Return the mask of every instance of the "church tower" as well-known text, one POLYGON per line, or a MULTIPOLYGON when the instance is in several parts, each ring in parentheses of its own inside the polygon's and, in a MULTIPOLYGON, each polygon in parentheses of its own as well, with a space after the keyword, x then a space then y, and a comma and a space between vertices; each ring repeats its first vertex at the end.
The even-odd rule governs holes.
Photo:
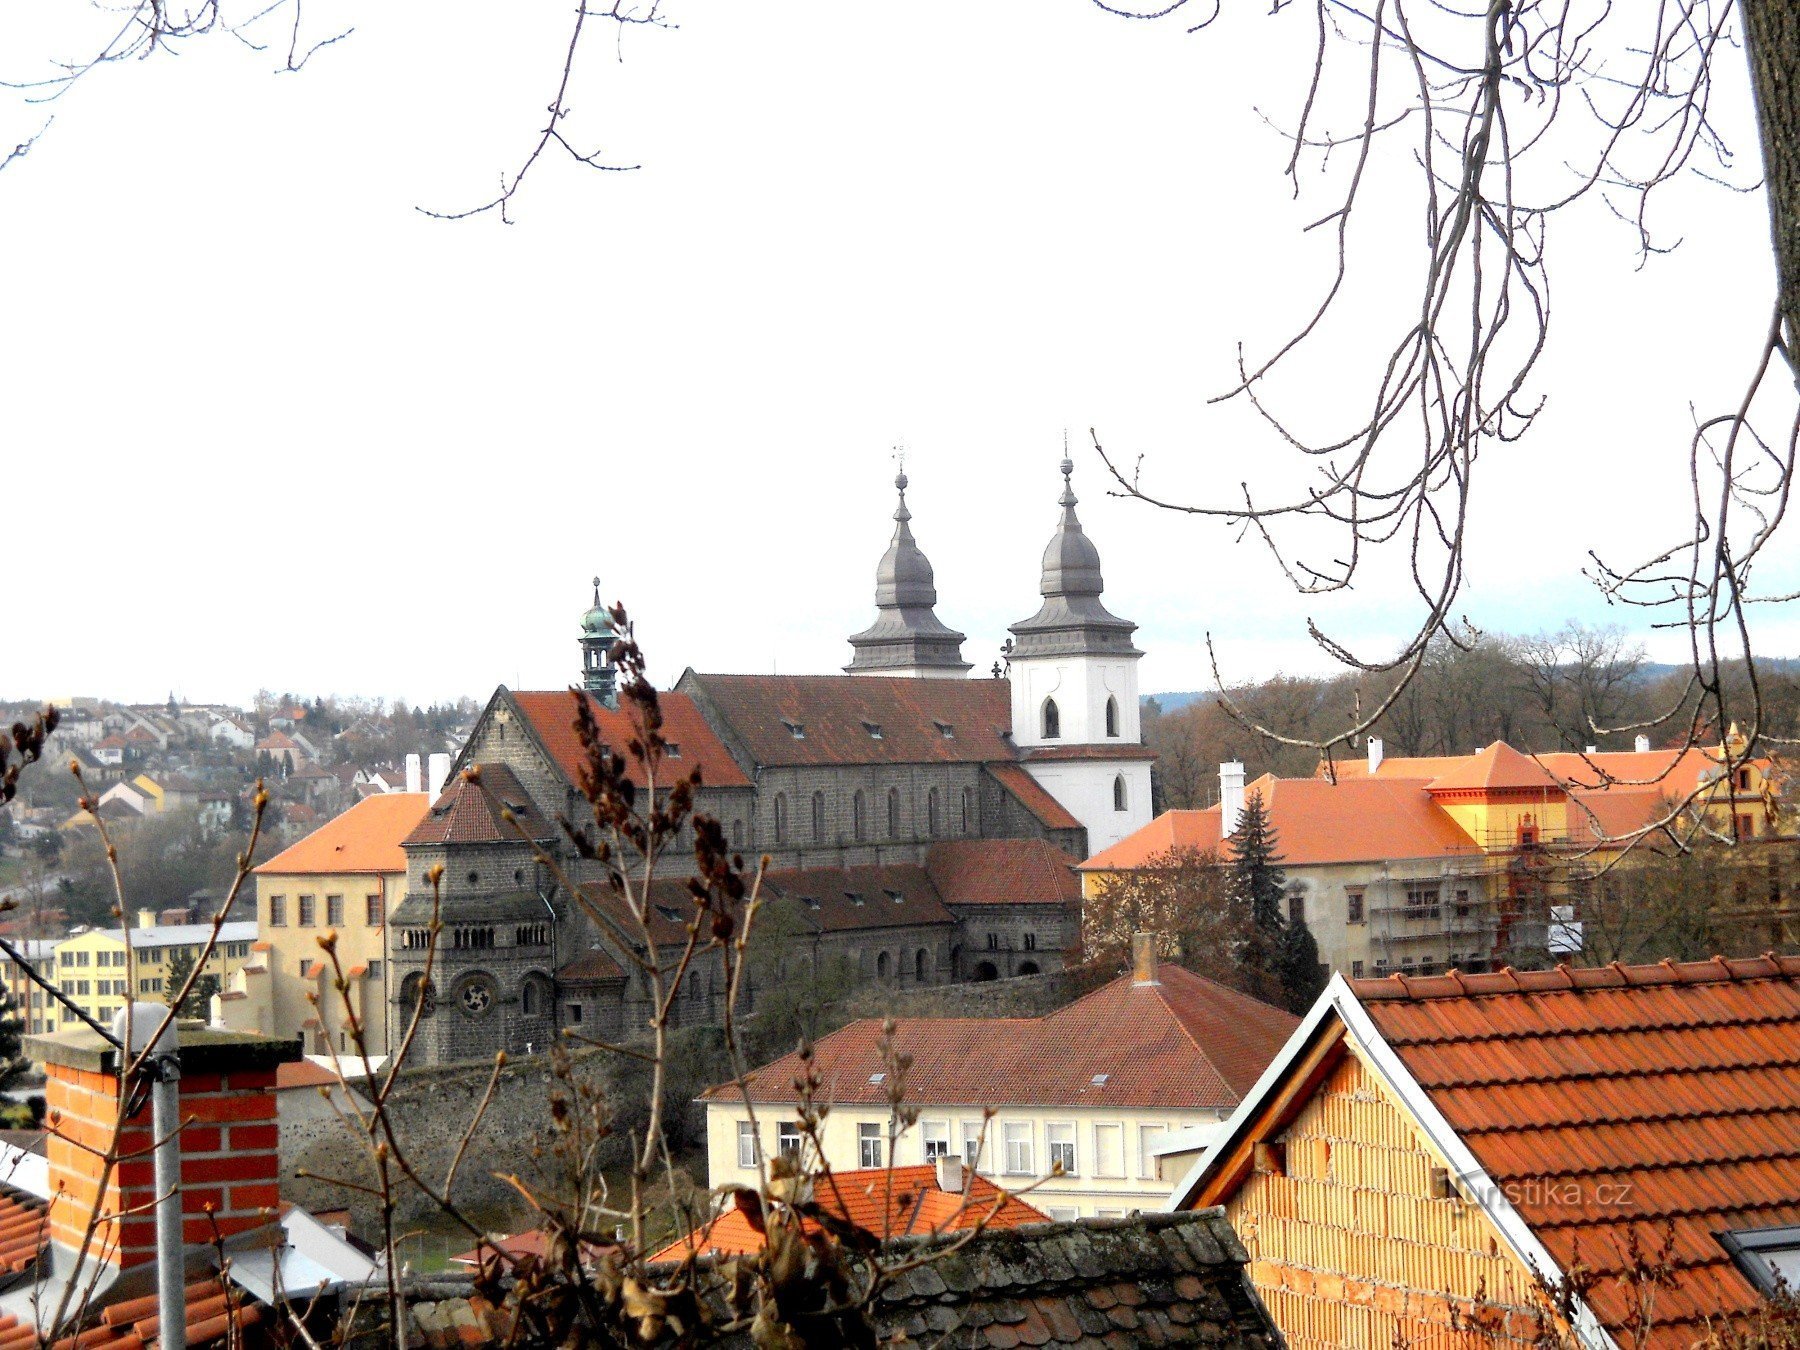
POLYGON ((582 687, 607 707, 617 706, 616 671, 610 659, 610 649, 615 639, 612 618, 600 600, 599 578, 595 576, 593 606, 582 616, 580 642, 582 653, 582 687))
POLYGON ((1014 743, 1021 748, 1027 770, 1087 828, 1090 856, 1151 822, 1150 754, 1141 743, 1137 665, 1143 654, 1132 643, 1136 625, 1109 612, 1100 599, 1103 586, 1099 553, 1078 520, 1069 458, 1060 465, 1065 480, 1059 525, 1044 553, 1040 586, 1042 605, 1035 615, 1011 626, 1010 681, 1014 743))
POLYGON ((935 615, 936 594, 933 569, 913 537, 905 494, 909 479, 902 470, 894 480, 899 497, 894 516, 896 527, 893 538, 878 567, 876 594, 877 618, 873 626, 849 638, 855 654, 845 670, 852 675, 931 678, 963 678, 971 666, 961 658, 960 646, 965 636, 941 623, 935 615))

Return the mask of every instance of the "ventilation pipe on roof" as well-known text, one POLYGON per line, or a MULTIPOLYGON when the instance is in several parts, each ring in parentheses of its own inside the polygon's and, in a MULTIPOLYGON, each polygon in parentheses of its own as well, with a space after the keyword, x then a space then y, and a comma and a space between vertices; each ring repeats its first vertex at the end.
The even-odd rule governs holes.
POLYGON ((449 775, 451 759, 448 753, 439 752, 430 755, 428 763, 428 780, 427 791, 434 802, 442 793, 449 775))
POLYGON ((1241 823, 1245 802, 1245 767, 1241 762, 1233 761, 1220 764, 1220 779, 1221 837, 1227 837, 1235 833, 1241 823))
POLYGON ((1133 986, 1138 987, 1154 986, 1159 984, 1157 946, 1155 933, 1137 932, 1132 937, 1133 986))
POLYGON ((1642 754, 1650 752, 1650 739, 1648 735, 1639 733, 1636 737, 1634 743, 1634 748, 1637 753, 1642 754))
POLYGON ((421 756, 417 753, 410 753, 405 756, 404 764, 405 778, 405 791, 409 793, 417 793, 423 790, 423 786, 421 770, 421 756))
POLYGON ((1368 773, 1372 775, 1377 774, 1383 759, 1384 747, 1382 738, 1372 736, 1367 738, 1368 773))

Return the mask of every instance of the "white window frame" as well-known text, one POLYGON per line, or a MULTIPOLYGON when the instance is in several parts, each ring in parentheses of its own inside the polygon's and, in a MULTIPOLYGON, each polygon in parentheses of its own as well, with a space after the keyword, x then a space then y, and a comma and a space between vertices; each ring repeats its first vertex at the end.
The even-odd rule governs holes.
POLYGON ((941 1120, 929 1120, 921 1122, 922 1158, 927 1163, 935 1162, 938 1158, 948 1156, 950 1147, 950 1122, 941 1120))
POLYGON ((883 1167, 883 1145, 885 1132, 881 1122, 859 1122, 857 1126, 858 1154, 858 1167, 864 1169, 883 1167))
POLYGON ((789 1154, 799 1155, 803 1142, 803 1137, 798 1121, 782 1121, 777 1123, 777 1156, 789 1154))
POLYGON ((747 1120, 738 1120, 736 1124, 737 1162, 741 1169, 754 1169, 759 1165, 760 1145, 759 1133, 754 1122, 747 1120))
POLYGON ((1002 1124, 1002 1152, 1005 1176, 1035 1176, 1032 1122, 1026 1121, 1012 1121, 1002 1124))
POLYGON ((1060 1157, 1064 1163, 1060 1175, 1073 1177, 1079 1175, 1078 1165, 1077 1128, 1073 1122, 1052 1122, 1045 1125, 1046 1145, 1046 1162, 1050 1173, 1054 1173, 1060 1157))
POLYGON ((1053 1222, 1075 1222, 1079 1217, 1079 1211, 1077 1207, 1047 1206, 1044 1211, 1053 1222))
POLYGON ((963 1163, 972 1170, 979 1172, 984 1158, 991 1163, 992 1155, 992 1139, 986 1140, 984 1145, 982 1121, 963 1121, 961 1129, 963 1163))
POLYGON ((1093 1128, 1094 1160, 1094 1176, 1122 1179, 1126 1176, 1126 1162, 1124 1154, 1125 1127, 1120 1122, 1095 1123, 1093 1128), (1117 1161, 1117 1170, 1106 1170, 1105 1165, 1108 1151, 1102 1143, 1102 1131, 1109 1132, 1117 1142, 1113 1154, 1117 1161))
POLYGON ((1169 1132, 1167 1125, 1157 1124, 1143 1124, 1138 1127, 1138 1179, 1155 1181, 1160 1180, 1160 1161, 1152 1151, 1153 1146, 1166 1142, 1169 1132))

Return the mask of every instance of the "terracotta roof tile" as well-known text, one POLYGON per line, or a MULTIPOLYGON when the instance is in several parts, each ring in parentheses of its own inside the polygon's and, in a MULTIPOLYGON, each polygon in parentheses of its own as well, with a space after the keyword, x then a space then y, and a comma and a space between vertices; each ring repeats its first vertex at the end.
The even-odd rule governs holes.
MULTIPOLYGON (((843 1171, 818 1178, 813 1187, 813 1201, 830 1214, 846 1219, 879 1239, 965 1230, 980 1225, 997 1230, 1047 1222, 1047 1216, 1016 1196, 1008 1195, 986 1178, 971 1172, 966 1174, 966 1192, 940 1190, 936 1166, 927 1164, 843 1171)), ((652 1255, 651 1262, 685 1261, 692 1255, 738 1255, 762 1250, 764 1237, 735 1206, 652 1255)))
POLYGON ((987 764, 987 772, 1047 829, 1070 830, 1082 828, 1081 823, 1020 765, 1007 763, 987 764))
MULTIPOLYGON (((1358 981, 1351 986, 1389 1044, 1560 1265, 1579 1259, 1606 1274, 1620 1271, 1628 1233, 1654 1253, 1672 1232, 1678 1284, 1658 1293, 1655 1345, 1688 1345, 1705 1316, 1748 1312, 1758 1298, 1716 1239, 1726 1229, 1800 1224, 1800 956, 1358 981)), ((1627 1319, 1625 1301, 1613 1281, 1601 1281, 1590 1300, 1601 1320, 1617 1330, 1627 1319)))
MULTIPOLYGON (((262 1322, 265 1310, 244 1291, 228 1283, 216 1274, 185 1286, 186 1324, 186 1345, 200 1347, 224 1341, 241 1344, 241 1332, 262 1322)), ((159 1334, 159 1301, 154 1294, 117 1303, 103 1309, 95 1329, 58 1341, 53 1350, 71 1350, 78 1344, 86 1350, 124 1350, 157 1342, 159 1334)))
POLYGON ((1030 904, 1079 904, 1081 887, 1073 869, 1077 860, 1043 840, 947 840, 931 846, 925 867, 943 902, 949 906, 1009 903, 1030 904))
MULTIPOLYGON (((572 784, 576 782, 585 757, 575 728, 575 698, 587 698, 606 744, 630 760, 626 747, 637 733, 627 712, 608 708, 580 690, 506 692, 513 706, 525 717, 541 745, 572 784)), ((665 761, 662 773, 671 780, 699 768, 705 785, 713 787, 748 787, 748 778, 689 697, 676 691, 660 694, 665 738, 679 748, 679 756, 665 761)), ((640 767, 632 761, 627 769, 634 782, 643 787, 645 779, 640 767)))
POLYGON ((1007 735, 1012 720, 1008 681, 851 676, 701 675, 689 672, 680 683, 713 705, 755 763, 766 766, 889 763, 998 762, 1017 760, 1018 752, 1007 735))
POLYGON ((791 901, 803 922, 825 933, 922 924, 955 925, 956 917, 946 909, 925 868, 912 864, 807 869, 790 869, 765 875, 763 892, 776 901, 791 901))
POLYGON ((254 870, 259 874, 403 873, 407 867, 401 844, 425 815, 431 800, 423 793, 390 793, 362 800, 254 870))
POLYGON ((603 951, 594 948, 566 963, 557 972, 558 981, 575 983, 623 978, 624 972, 617 962, 603 951))
POLYGON ((409 845, 434 845, 484 843, 518 843, 525 839, 544 841, 554 837, 557 829, 543 817, 510 768, 501 763, 474 766, 480 781, 470 781, 466 774, 456 776, 404 841, 409 845))
MULTIPOLYGON (((1140 986, 1127 975, 1044 1017, 919 1019, 899 1022, 896 1045, 914 1058, 908 1074, 908 1101, 915 1105, 1059 1105, 1064 1106, 1218 1108, 1235 1106, 1297 1025, 1296 1017, 1180 968, 1163 967, 1158 985, 1140 986)), ((868 1018, 822 1038, 814 1047, 813 1064, 824 1080, 827 1099, 842 1103, 885 1103, 886 1089, 869 1078, 883 1069, 879 1047, 883 1022, 868 1018)), ((795 1100, 793 1082, 802 1069, 796 1053, 754 1071, 749 1087, 753 1100, 781 1103, 795 1100)), ((733 1086, 710 1089, 708 1096, 736 1094, 733 1086)))

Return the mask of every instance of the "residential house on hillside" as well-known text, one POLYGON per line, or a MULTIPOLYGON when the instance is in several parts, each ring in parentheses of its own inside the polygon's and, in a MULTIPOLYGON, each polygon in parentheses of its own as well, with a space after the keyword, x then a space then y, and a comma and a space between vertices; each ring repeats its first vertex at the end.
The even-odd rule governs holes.
POLYGON ((706 1092, 709 1185, 753 1185, 767 1159, 800 1146, 795 1082, 810 1070, 821 1078, 819 1104, 830 1104, 821 1143, 832 1169, 928 1164, 950 1156, 1010 1189, 1036 1183, 1031 1202, 1055 1218, 1118 1215, 1159 1202, 1168 1192, 1160 1156, 1171 1135, 1223 1121, 1297 1025, 1294 1016, 1177 967, 1159 965, 1147 934, 1134 944, 1134 971, 1049 1015, 1033 1018, 932 1018, 901 1021, 893 1038, 896 1051, 913 1057, 904 1082, 904 1105, 920 1114, 916 1127, 897 1125, 880 1020, 859 1021, 818 1040, 807 1063, 793 1054, 753 1071, 746 1086, 722 1085, 706 1092))
POLYGON ((1367 761, 1349 761, 1311 778, 1262 777, 1246 785, 1241 764, 1221 765, 1221 803, 1203 810, 1165 812, 1143 830, 1081 864, 1085 891, 1091 895, 1116 873, 1146 869, 1174 850, 1213 851, 1229 859, 1232 835, 1249 795, 1260 796, 1276 835, 1288 884, 1288 918, 1309 924, 1325 966, 1350 978, 1459 969, 1476 973, 1508 961, 1525 964, 1580 951, 1582 898, 1606 862, 1647 831, 1659 829, 1676 802, 1697 793, 1716 827, 1755 843, 1776 838, 1779 818, 1765 764, 1742 763, 1729 783, 1721 775, 1722 752, 1698 749, 1528 756, 1499 741, 1468 757, 1384 759, 1379 740, 1371 740, 1367 761))
MULTIPOLYGON (((41 972, 53 976, 62 993, 87 1015, 106 1022, 130 1001, 161 1003, 176 990, 167 981, 177 955, 195 963, 210 942, 213 946, 200 970, 225 985, 244 965, 252 964, 258 926, 253 922, 228 922, 221 925, 214 943, 212 924, 160 924, 156 911, 140 910, 131 929, 89 930, 74 934, 54 943, 55 967, 41 972)), ((47 1004, 44 1010, 45 1032, 78 1025, 67 1009, 47 1004), (49 1025, 54 1013, 56 1026, 49 1025)))
POLYGON ((290 775, 306 765, 318 763, 319 755, 309 740, 300 732, 275 729, 256 742, 254 747, 257 754, 268 754, 277 765, 290 775))
POLYGON ((1800 956, 1757 959, 1333 982, 1170 1198, 1171 1209, 1222 1205, 1250 1255, 1250 1277, 1293 1350, 1383 1350, 1394 1345, 1543 1344, 1536 1332, 1572 1333, 1580 1346, 1690 1347, 1716 1322, 1742 1321, 1800 1265, 1800 956), (1579 1265, 1584 1275, 1570 1326, 1547 1310, 1538 1281, 1560 1286, 1579 1265), (1652 1284, 1633 1276, 1662 1267, 1652 1284))

